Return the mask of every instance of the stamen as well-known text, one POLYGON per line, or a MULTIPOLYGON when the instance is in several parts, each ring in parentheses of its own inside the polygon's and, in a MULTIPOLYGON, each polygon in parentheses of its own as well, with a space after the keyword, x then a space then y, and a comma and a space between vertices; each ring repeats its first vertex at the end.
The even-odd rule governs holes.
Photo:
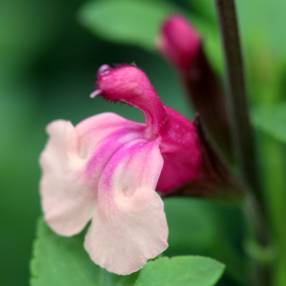
POLYGON ((97 89, 90 94, 90 98, 92 98, 92 99, 96 97, 101 94, 102 91, 99 89, 97 89))

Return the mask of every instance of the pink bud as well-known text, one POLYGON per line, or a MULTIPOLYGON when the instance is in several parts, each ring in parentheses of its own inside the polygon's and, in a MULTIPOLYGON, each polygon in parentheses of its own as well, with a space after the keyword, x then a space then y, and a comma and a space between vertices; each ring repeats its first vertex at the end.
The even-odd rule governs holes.
POLYGON ((161 34, 158 44, 158 46, 162 53, 172 62, 177 66, 177 68, 183 72, 187 71, 192 63, 195 59, 200 51, 202 42, 199 34, 185 18, 179 15, 175 15, 167 19, 164 23, 162 27, 161 34))
POLYGON ((229 125, 229 120, 222 86, 220 80, 215 73, 209 61, 204 49, 201 38, 190 22, 183 17, 178 16, 172 16, 165 21, 162 26, 159 44, 159 48, 162 54, 168 58, 178 71, 185 86, 189 97, 195 109, 200 115, 203 124, 222 153, 228 158, 232 158, 232 150, 229 125))

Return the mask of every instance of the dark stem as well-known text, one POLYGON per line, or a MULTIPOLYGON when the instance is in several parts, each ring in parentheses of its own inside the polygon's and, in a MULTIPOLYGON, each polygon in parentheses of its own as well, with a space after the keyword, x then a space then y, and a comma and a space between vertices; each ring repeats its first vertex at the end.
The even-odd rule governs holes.
MULTIPOLYGON (((250 191, 249 208, 252 213, 248 211, 247 215, 250 222, 254 238, 263 247, 268 245, 269 241, 269 237, 261 184, 260 183, 254 141, 254 132, 251 126, 249 113, 249 109, 246 92, 246 87, 244 73, 244 68, 241 49, 238 25, 236 13, 235 0, 216 0, 217 7, 223 41, 227 77, 229 106, 231 118, 233 142, 237 159, 242 177, 248 186, 250 191)), ((257 262, 256 269, 256 284, 261 286, 266 285, 270 285, 268 270, 257 262)))
POLYGON ((257 174, 253 132, 250 123, 249 111, 246 93, 244 74, 244 70, 240 45, 238 28, 236 16, 234 0, 217 0, 217 4, 221 26, 223 41, 225 52, 226 65, 228 81, 229 95, 229 101, 232 117, 233 137, 236 155, 243 177, 251 187, 258 201, 263 204, 260 185, 257 174))

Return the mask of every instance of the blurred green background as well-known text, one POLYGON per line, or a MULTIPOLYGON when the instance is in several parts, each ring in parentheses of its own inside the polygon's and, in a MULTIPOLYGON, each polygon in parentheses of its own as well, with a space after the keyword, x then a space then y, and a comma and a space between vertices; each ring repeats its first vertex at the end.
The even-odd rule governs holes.
MULTIPOLYGON (((101 64, 134 63, 145 70, 165 103, 191 118, 192 114, 184 97, 182 88, 175 72, 158 54, 135 44, 127 45, 93 33, 80 23, 79 11, 86 2, 79 0, 0 0, 0 182, 0 286, 28 285, 29 277, 29 263, 36 226, 36 221, 40 214, 40 206, 38 188, 40 173, 38 162, 39 155, 46 141, 45 126, 52 120, 60 118, 67 119, 75 123, 91 115, 105 111, 116 111, 125 116, 136 119, 143 118, 137 111, 122 105, 113 105, 100 99, 90 100, 88 95, 93 91, 96 71, 101 64)), ((276 0, 276 10, 270 9, 266 1, 252 1, 251 7, 247 7, 249 1, 244 0, 238 3, 242 26, 243 38, 250 81, 250 92, 254 103, 273 101, 279 98, 283 87, 286 81, 285 50, 281 38, 282 29, 280 21, 282 17, 275 17, 279 7, 286 7, 281 1, 276 0), (273 29, 264 23, 265 19, 275 21, 273 29)), ((233 251, 227 245, 222 255, 218 245, 222 244, 220 232, 227 233, 227 240, 236 245, 235 251, 240 251, 240 240, 242 228, 239 207, 215 203, 211 204, 193 200, 192 217, 188 218, 179 213, 172 215, 173 209, 170 201, 170 225, 178 225, 178 221, 184 221, 186 225, 195 223, 194 245, 190 246, 190 253, 205 254, 222 260, 234 258, 233 251), (211 247, 204 247, 213 237, 217 237, 211 247), (207 243, 200 237, 207 237, 207 243), (214 211, 218 217, 213 216, 214 211)), ((211 2, 206 0, 188 1, 161 1, 162 8, 167 2, 179 11, 183 11, 200 24, 201 29, 211 37, 206 39, 210 58, 218 71, 222 70, 222 66, 218 33, 211 2)), ((101 21, 110 26, 110 19, 98 16, 101 21)), ((177 231, 175 235, 184 234, 185 230, 181 225, 181 232, 177 231)), ((240 261, 233 262, 239 269, 240 261)), ((176 249, 178 254, 179 245, 176 249)))

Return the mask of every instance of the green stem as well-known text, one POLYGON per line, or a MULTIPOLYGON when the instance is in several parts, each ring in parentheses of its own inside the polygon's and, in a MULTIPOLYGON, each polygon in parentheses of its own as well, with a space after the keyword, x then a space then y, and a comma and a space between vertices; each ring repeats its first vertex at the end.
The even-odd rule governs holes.
MULTIPOLYGON (((249 223, 253 238, 256 242, 263 247, 268 245, 269 239, 264 203, 261 186, 259 178, 254 141, 254 133, 251 127, 245 84, 244 70, 237 19, 236 13, 235 0, 216 0, 216 2, 223 40, 228 88, 228 97, 231 119, 233 143, 238 163, 242 178, 250 190, 247 200, 247 205, 246 218, 249 223)), ((263 286, 270 285, 270 273, 269 269, 254 259, 252 262, 255 266, 255 279, 254 283, 258 286, 263 286)))
MULTIPOLYGON (((267 210, 272 229, 274 249, 273 264, 273 286, 282 286, 286 285, 286 231, 285 224, 286 202, 286 185, 285 170, 286 166, 285 157, 285 146, 274 138, 263 132, 259 132, 260 153, 263 160, 263 183, 265 187, 265 202, 267 202, 267 210)), ((283 67, 283 63, 278 63, 271 60, 273 56, 267 48, 257 51, 258 54, 254 57, 254 62, 263 57, 268 62, 272 64, 266 66, 262 65, 254 75, 252 86, 260 105, 262 104, 268 107, 271 105, 278 105, 283 99, 284 94, 281 88, 281 75, 284 71, 283 67)))
POLYGON ((276 254, 274 262, 274 286, 282 286, 286 285, 286 228, 282 226, 285 225, 286 194, 285 189, 285 176, 284 172, 285 168, 284 153, 283 146, 274 139, 264 135, 261 141, 262 154, 264 154, 265 167, 264 174, 267 193, 265 194, 268 205, 268 210, 273 230, 273 234, 275 243, 275 254, 276 254))

